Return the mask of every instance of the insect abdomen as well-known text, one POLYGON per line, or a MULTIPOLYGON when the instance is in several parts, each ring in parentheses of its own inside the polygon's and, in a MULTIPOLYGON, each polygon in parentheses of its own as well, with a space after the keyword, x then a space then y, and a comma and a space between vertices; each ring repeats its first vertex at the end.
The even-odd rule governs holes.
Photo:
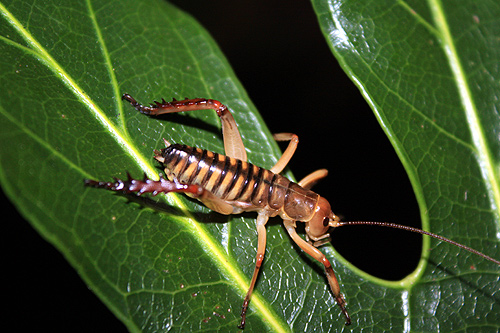
POLYGON ((181 183, 200 185, 220 198, 227 201, 236 201, 250 203, 256 208, 261 208, 267 205, 272 209, 278 210, 284 208, 286 214, 291 218, 299 220, 310 214, 317 201, 317 194, 304 189, 282 176, 247 162, 209 151, 198 148, 180 144, 173 144, 161 151, 169 178, 176 177, 181 183), (304 205, 304 199, 309 202, 304 205), (301 211, 301 207, 306 209, 301 211))

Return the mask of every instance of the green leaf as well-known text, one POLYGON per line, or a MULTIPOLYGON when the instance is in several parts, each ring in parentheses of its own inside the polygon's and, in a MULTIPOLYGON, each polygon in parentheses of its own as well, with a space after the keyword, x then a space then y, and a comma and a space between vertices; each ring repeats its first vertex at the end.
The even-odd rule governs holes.
MULTIPOLYGON (((89 286, 130 330, 235 330, 246 286, 254 267, 256 240, 253 214, 225 218, 180 195, 134 201, 120 195, 83 187, 83 178, 110 179, 129 171, 136 177, 145 172, 152 177, 161 171, 152 158, 152 150, 163 147, 162 138, 223 152, 218 120, 213 112, 198 112, 150 120, 119 100, 125 91, 144 103, 160 98, 209 97, 220 99, 232 109, 249 152, 250 162, 270 168, 278 157, 277 147, 213 40, 188 15, 161 1, 109 1, 69 4, 46 1, 42 3, 14 2, 0 4, 1 19, 0 102, 2 145, 0 179, 4 189, 33 226, 65 255, 89 286)), ((337 36, 340 30, 352 46, 334 43, 341 63, 363 88, 408 170, 421 205, 424 222, 434 231, 472 246, 498 258, 498 212, 493 209, 492 182, 478 166, 479 151, 465 120, 465 109, 456 82, 437 32, 430 33, 431 11, 416 9, 405 3, 387 5, 383 2, 368 3, 357 9, 353 4, 314 3, 327 36, 337 36)), ((334 266, 347 299, 354 329, 410 329, 424 331, 473 328, 497 330, 500 320, 498 267, 450 246, 431 242, 432 251, 423 253, 431 260, 403 282, 391 283, 377 280, 335 259, 332 247, 322 247, 334 266)), ((293 245, 277 219, 269 223, 266 259, 248 317, 248 330, 339 331, 345 323, 330 294, 321 269, 293 245)), ((469 56, 466 47, 456 48, 461 60, 481 55, 480 70, 465 71, 476 109, 493 109, 498 84, 495 28, 499 11, 481 9, 470 22, 453 13, 456 28, 485 37, 471 39, 480 46, 469 56)), ((497 117, 480 121, 484 133, 499 134, 497 117)), ((498 141, 486 139, 494 165, 498 168, 498 141)))
MULTIPOLYGON (((155 330, 181 327, 186 330, 236 328, 243 298, 254 263, 256 240, 254 216, 227 218, 211 213, 201 205, 182 196, 174 195, 128 203, 129 199, 112 193, 83 187, 83 178, 108 179, 125 176, 125 170, 138 177, 144 172, 155 178, 161 170, 152 158, 154 149, 164 147, 161 138, 223 152, 219 121, 214 112, 201 112, 169 117, 159 120, 147 118, 119 98, 126 91, 144 103, 160 98, 211 97, 221 100, 233 110, 253 162, 269 168, 277 161, 278 149, 247 96, 212 39, 191 17, 162 1, 122 2, 97 1, 70 4, 51 2, 33 4, 14 2, 1 4, 1 106, 2 146, 0 178, 4 189, 21 212, 42 235, 62 252, 89 286, 130 330, 155 330)), ((277 296, 265 282, 259 285, 268 295, 255 294, 247 323, 250 329, 282 330, 287 325, 272 302, 277 296)), ((269 231, 270 245, 277 258, 289 255, 294 247, 276 223, 269 231)), ((291 298, 288 288, 281 292, 280 298, 291 298)), ((305 268, 293 273, 311 275, 305 268)), ((262 275, 262 280, 267 281, 268 272, 262 275)))
MULTIPOLYGON (((479 1, 380 1, 362 2, 356 1, 314 0, 314 5, 324 34, 335 56, 371 106, 379 122, 389 138, 407 171, 419 203, 424 228, 475 248, 495 258, 500 258, 500 121, 498 96, 500 91, 500 7, 497 2, 479 1)), ((497 295, 500 285, 498 266, 443 243, 425 240, 421 263, 415 273, 399 283, 379 283, 388 288, 377 288, 380 299, 367 288, 346 291, 350 309, 358 328, 409 330, 416 331, 498 330, 500 326, 500 302, 497 295)))

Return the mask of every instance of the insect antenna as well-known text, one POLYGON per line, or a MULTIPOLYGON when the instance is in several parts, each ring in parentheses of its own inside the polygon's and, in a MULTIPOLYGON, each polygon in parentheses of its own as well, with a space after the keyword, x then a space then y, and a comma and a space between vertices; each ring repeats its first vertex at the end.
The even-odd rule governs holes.
POLYGON ((482 257, 487 260, 493 262, 498 265, 500 265, 500 261, 472 248, 452 240, 442 236, 413 227, 393 223, 385 222, 361 221, 347 221, 345 222, 341 221, 336 222, 336 227, 354 225, 369 225, 387 227, 404 230, 429 236, 439 240, 444 241, 477 255, 482 257))

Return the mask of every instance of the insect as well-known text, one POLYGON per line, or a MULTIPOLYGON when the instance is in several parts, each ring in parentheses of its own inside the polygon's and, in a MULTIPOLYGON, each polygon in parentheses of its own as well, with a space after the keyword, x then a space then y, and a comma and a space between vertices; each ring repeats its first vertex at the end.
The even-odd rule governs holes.
POLYGON ((157 181, 146 178, 142 180, 133 179, 129 174, 127 181, 114 178, 116 182, 103 182, 92 180, 85 180, 85 185, 140 195, 147 193, 154 195, 161 193, 180 192, 197 199, 212 210, 225 215, 247 212, 256 212, 258 241, 256 261, 249 288, 243 302, 239 328, 244 329, 246 320, 246 314, 258 274, 264 259, 266 240, 266 232, 265 225, 270 217, 280 216, 289 235, 300 248, 323 265, 330 288, 341 311, 345 317, 345 325, 351 324, 351 319, 337 279, 329 261, 318 248, 329 241, 329 229, 349 225, 375 225, 396 228, 427 235, 455 245, 500 265, 499 261, 471 248, 435 234, 418 229, 392 223, 363 221, 343 222, 332 211, 329 202, 324 198, 309 189, 328 174, 325 169, 317 170, 296 183, 289 180, 280 174, 292 157, 298 145, 298 136, 291 133, 280 133, 273 136, 278 141, 289 141, 288 146, 276 164, 269 170, 256 166, 248 162, 245 148, 235 121, 229 109, 219 101, 202 98, 155 102, 149 106, 143 106, 128 94, 123 94, 122 99, 127 101, 140 112, 149 116, 154 116, 169 113, 198 110, 215 110, 221 121, 225 153, 224 155, 180 144, 172 144, 164 139, 166 148, 154 151, 154 158, 164 165, 167 179, 162 177, 157 181), (296 221, 305 223, 306 240, 302 239, 296 232, 296 221))

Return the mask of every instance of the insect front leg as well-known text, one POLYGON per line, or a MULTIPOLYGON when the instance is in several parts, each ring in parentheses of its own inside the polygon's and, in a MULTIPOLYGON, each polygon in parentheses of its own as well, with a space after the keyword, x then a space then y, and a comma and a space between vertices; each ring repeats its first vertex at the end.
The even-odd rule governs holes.
POLYGON ((237 328, 244 329, 246 322, 246 315, 251 297, 262 263, 264 259, 266 244, 266 231, 265 226, 267 222, 269 217, 266 212, 260 212, 257 218, 257 222, 258 244, 255 267, 249 288, 245 297, 242 308, 240 325, 237 328))
POLYGON ((334 272, 331 265, 329 261, 322 252, 312 245, 302 239, 296 232, 295 227, 296 229, 295 222, 296 221, 284 219, 284 224, 290 236, 298 246, 308 254, 318 261, 324 265, 325 271, 331 290, 334 295, 335 299, 346 319, 346 325, 351 325, 351 319, 346 309, 346 304, 343 296, 340 292, 340 287, 334 272))
POLYGON ((166 102, 163 98, 161 103, 156 101, 150 106, 144 106, 136 101, 132 96, 125 94, 121 98, 129 102, 141 113, 151 116, 157 116, 162 114, 200 110, 207 110, 211 109, 215 110, 221 121, 225 152, 226 155, 243 161, 247 160, 246 150, 236 123, 231 113, 227 107, 217 100, 201 98, 191 99, 185 99, 180 101, 174 100, 171 102, 166 102))

